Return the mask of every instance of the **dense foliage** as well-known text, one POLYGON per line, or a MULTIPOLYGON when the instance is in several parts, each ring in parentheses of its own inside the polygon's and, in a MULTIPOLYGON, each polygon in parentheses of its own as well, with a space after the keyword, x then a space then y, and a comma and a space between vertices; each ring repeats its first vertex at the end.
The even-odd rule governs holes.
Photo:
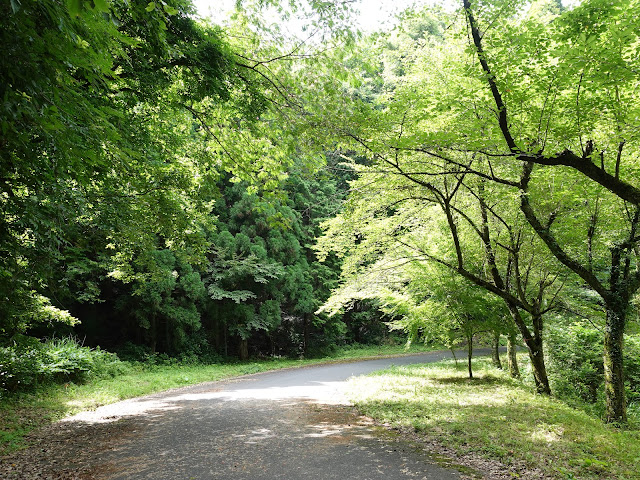
MULTIPOLYGON (((250 10, 240 10, 226 30, 195 18, 189 1, 144 2, 108 1, 87 3, 48 1, 38 2, 6 2, 1 6, 3 54, 0 66, 2 102, 0 188, 0 343, 3 347, 3 388, 12 390, 56 376, 56 371, 77 379, 84 368, 66 368, 52 360, 50 376, 47 372, 48 344, 34 339, 76 334, 88 344, 117 349, 133 357, 160 352, 171 355, 217 358, 228 355, 271 354, 299 355, 343 341, 347 327, 339 320, 314 315, 336 281, 336 263, 319 264, 310 248, 319 232, 319 222, 341 206, 347 173, 331 174, 316 170, 323 156, 321 144, 307 142, 309 127, 295 119, 304 101, 288 67, 295 61, 303 67, 305 55, 282 54, 285 39, 245 30, 253 17, 250 10)), ((323 4, 306 13, 319 28, 342 15, 323 4)))
POLYGON ((7 347, 0 347, 0 389, 11 392, 28 390, 54 382, 81 382, 90 377, 114 376, 126 370, 125 365, 112 353, 79 345, 74 339, 68 337, 50 339, 42 343, 33 337, 21 337, 14 339, 16 343, 7 347))

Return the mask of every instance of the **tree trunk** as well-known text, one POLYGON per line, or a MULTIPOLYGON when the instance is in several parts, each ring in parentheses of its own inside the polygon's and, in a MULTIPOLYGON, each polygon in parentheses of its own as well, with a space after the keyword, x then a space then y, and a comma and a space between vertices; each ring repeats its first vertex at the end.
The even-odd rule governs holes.
POLYGON ((165 352, 168 353, 172 351, 172 346, 170 330, 169 320, 170 319, 166 318, 164 323, 165 343, 165 352))
POLYGON ((468 354, 468 369, 469 379, 473 379, 472 365, 473 347, 473 337, 472 335, 467 338, 468 354))
POLYGON ((548 380, 544 358, 543 348, 541 339, 536 338, 534 339, 525 339, 525 343, 527 344, 529 351, 529 356, 531 361, 534 378, 536 385, 536 389, 538 393, 546 395, 551 395, 551 391, 548 380))
POLYGON ((500 335, 498 332, 494 332, 494 335, 492 345, 492 362, 494 366, 499 369, 502 369, 502 366, 499 351, 500 335))
POLYGON ((604 363, 605 392, 606 396, 606 408, 605 419, 607 423, 626 423, 627 419, 624 380, 623 357, 623 342, 626 319, 625 307, 607 305, 603 355, 604 363))
POLYGON ((458 367, 458 361, 457 357, 455 353, 455 349, 453 345, 452 347, 451 345, 450 350, 454 359, 456 368, 458 367))
MULTIPOLYGON (((606 404, 605 419, 606 423, 623 424, 627 422, 624 380, 623 355, 623 345, 627 310, 629 306, 630 297, 624 293, 629 287, 630 260, 628 256, 623 263, 621 254, 622 248, 616 247, 611 250, 612 256, 610 275, 611 296, 605 298, 606 318, 603 355, 604 367, 605 397, 606 404)), ((635 227, 640 216, 640 209, 637 209, 632 236, 635 236, 635 227)))
POLYGON ((520 378, 520 373, 517 360, 517 354, 516 333, 511 331, 508 336, 507 347, 507 360, 510 376, 513 378, 520 378))
POLYGON ((239 344, 239 359, 245 361, 243 360, 248 360, 249 356, 248 351, 248 339, 241 338, 239 344))
POLYGON ((224 334, 223 330, 224 326, 221 322, 217 322, 211 326, 210 330, 215 350, 218 353, 224 350, 224 334))
POLYGON ((539 326, 536 328, 537 334, 532 335, 525 323, 517 307, 512 305, 508 305, 514 321, 521 333, 526 346, 527 346, 529 355, 531 362, 537 392, 541 394, 547 395, 551 394, 544 358, 541 326, 542 318, 533 318, 533 324, 539 326))
POLYGON ((309 316, 306 312, 304 315, 303 313, 303 356, 306 357, 308 353, 309 337, 309 316))
MULTIPOLYGON (((539 393, 550 395, 551 393, 544 360, 543 343, 543 322, 542 315, 538 314, 539 310, 536 308, 535 312, 531 313, 534 332, 533 339, 534 348, 530 348, 537 366, 534 370, 534 376, 536 376, 536 383, 539 393)), ((532 364, 534 361, 532 358, 532 364)))
POLYGON ((150 320, 150 343, 151 351, 154 355, 156 353, 157 345, 157 321, 155 315, 153 315, 150 320))

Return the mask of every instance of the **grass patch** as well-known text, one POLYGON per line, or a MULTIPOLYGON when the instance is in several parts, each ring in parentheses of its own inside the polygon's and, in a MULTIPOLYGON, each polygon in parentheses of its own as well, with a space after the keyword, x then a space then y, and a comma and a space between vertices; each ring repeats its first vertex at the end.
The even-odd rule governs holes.
POLYGON ((474 380, 467 379, 466 366, 461 363, 458 367, 451 360, 434 364, 396 367, 352 380, 350 386, 350 396, 361 412, 379 421, 399 427, 409 427, 461 453, 473 453, 498 460, 508 466, 525 462, 530 468, 538 468, 554 478, 569 480, 583 479, 588 480, 604 479, 635 480, 640 479, 640 431, 615 429, 579 410, 574 409, 559 400, 536 395, 530 387, 510 378, 503 372, 492 367, 489 359, 482 358, 474 360, 474 380))
POLYGON ((403 345, 363 346, 354 345, 338 349, 329 356, 313 359, 289 359, 283 358, 258 360, 247 362, 237 362, 210 364, 186 363, 174 362, 166 364, 154 365, 124 362, 124 372, 113 377, 87 379, 86 383, 78 384, 71 382, 60 385, 41 386, 32 392, 11 394, 0 391, 0 456, 29 445, 25 438, 31 431, 49 423, 74 414, 126 399, 184 386, 273 370, 314 364, 382 356, 426 352, 425 346, 413 346, 407 350, 403 345))

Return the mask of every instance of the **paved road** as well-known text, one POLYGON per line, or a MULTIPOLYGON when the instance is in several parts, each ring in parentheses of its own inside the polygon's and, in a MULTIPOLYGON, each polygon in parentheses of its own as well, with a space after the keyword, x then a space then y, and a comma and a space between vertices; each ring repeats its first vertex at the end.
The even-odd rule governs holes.
POLYGON ((113 404, 67 420, 65 433, 60 441, 65 454, 58 453, 56 461, 60 471, 81 472, 78 477, 105 480, 249 480, 302 479, 403 480, 408 479, 453 480, 463 478, 456 470, 448 470, 430 462, 428 457, 412 444, 369 424, 349 407, 343 389, 349 377, 368 373, 388 366, 430 362, 451 356, 447 351, 418 355, 303 368, 263 373, 229 381, 204 384, 113 404))

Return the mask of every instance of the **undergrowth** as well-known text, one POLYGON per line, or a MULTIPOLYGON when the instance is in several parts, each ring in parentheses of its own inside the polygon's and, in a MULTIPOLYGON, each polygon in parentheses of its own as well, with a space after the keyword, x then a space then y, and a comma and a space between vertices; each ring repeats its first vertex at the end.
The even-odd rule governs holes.
POLYGON ((120 374, 127 370, 127 365, 119 360, 115 354, 96 348, 83 347, 74 337, 53 338, 42 341, 32 337, 22 336, 16 336, 10 345, 0 348, 0 399, 8 394, 17 392, 32 391, 42 386, 56 383, 83 382, 93 378, 112 377, 120 374))

